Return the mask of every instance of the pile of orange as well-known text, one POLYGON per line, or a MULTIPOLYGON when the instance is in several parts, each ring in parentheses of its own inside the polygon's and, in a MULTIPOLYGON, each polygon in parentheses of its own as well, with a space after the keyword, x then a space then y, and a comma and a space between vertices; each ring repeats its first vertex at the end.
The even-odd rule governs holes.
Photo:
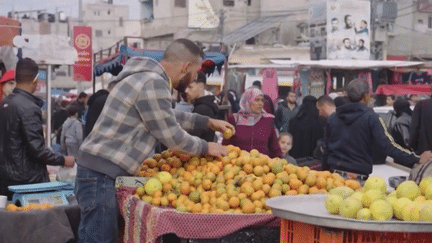
POLYGON ((30 203, 29 205, 21 207, 17 206, 14 204, 8 204, 6 208, 8 210, 6 211, 17 212, 23 212, 33 210, 45 210, 50 209, 55 207, 56 206, 52 203, 41 203, 43 204, 30 203))
POLYGON ((159 171, 167 171, 171 173, 173 178, 168 182, 163 184, 162 190, 154 193, 150 196, 143 193, 135 195, 145 201, 157 206, 167 206, 175 208, 180 211, 198 213, 269 213, 270 209, 264 204, 268 198, 284 195, 313 194, 326 193, 333 188, 340 186, 348 186, 355 190, 360 189, 360 184, 353 180, 345 180, 338 174, 327 171, 314 171, 307 167, 301 167, 289 164, 283 159, 276 158, 272 159, 265 155, 261 154, 255 149, 248 152, 234 146, 227 146, 229 154, 221 159, 215 159, 211 157, 190 157, 183 154, 170 151, 165 151, 160 154, 156 154, 151 158, 144 161, 137 176, 155 177, 159 171))

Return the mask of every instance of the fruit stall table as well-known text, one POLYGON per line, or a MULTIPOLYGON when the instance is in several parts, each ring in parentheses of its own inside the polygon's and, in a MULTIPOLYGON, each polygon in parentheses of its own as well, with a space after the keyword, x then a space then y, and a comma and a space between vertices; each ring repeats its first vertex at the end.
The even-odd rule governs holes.
POLYGON ((272 213, 281 218, 281 243, 323 242, 336 243, 385 242, 429 242, 432 236, 432 223, 422 222, 410 222, 395 220, 386 221, 360 220, 344 218, 338 215, 329 214, 325 207, 325 199, 328 195, 301 195, 297 196, 284 196, 272 198, 267 201, 267 205, 272 208, 272 213))
MULTIPOLYGON (((271 207, 273 214, 281 219, 280 243, 323 242, 336 243, 341 242, 348 243, 371 242, 424 242, 432 237, 432 223, 418 222, 408 222, 396 220, 384 221, 374 221, 370 220, 364 221, 354 219, 350 219, 328 213, 325 207, 325 199, 328 195, 301 195, 297 196, 284 196, 272 198, 267 201, 267 206, 271 207)), ((408 176, 409 169, 394 163, 391 160, 382 165, 374 165, 372 176, 378 176, 384 179, 387 183, 387 191, 394 190, 389 187, 388 179, 395 176, 408 176)))
POLYGON ((125 221, 123 238, 124 242, 157 242, 162 235, 173 233, 183 239, 217 239, 225 237, 247 227, 274 227, 278 229, 280 224, 280 220, 272 214, 211 214, 183 213, 171 208, 166 208, 156 207, 149 204, 132 195, 136 189, 132 187, 118 187, 116 193, 117 201, 119 205, 119 210, 125 221))
POLYGON ((80 219, 80 210, 78 205, 66 205, 64 206, 57 206, 51 209, 43 210, 32 210, 25 212, 11 212, 1 208, 0 211, 0 242, 44 242, 48 243, 69 242, 74 242, 77 238, 78 227, 80 219))

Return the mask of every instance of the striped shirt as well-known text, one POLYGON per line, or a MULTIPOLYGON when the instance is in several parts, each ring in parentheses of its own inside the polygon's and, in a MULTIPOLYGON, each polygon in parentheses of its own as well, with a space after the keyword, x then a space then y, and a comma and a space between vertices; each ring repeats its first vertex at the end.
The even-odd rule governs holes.
POLYGON ((184 130, 207 129, 208 117, 179 111, 174 111, 171 106, 170 80, 163 68, 159 63, 152 59, 144 57, 133 57, 125 65, 122 72, 118 76, 117 80, 121 80, 110 93, 102 111, 93 129, 80 148, 81 154, 78 159, 77 163, 82 166, 113 177, 121 175, 135 175, 144 159, 150 156, 158 140, 169 148, 197 154, 205 154, 208 150, 207 142, 196 137, 190 135, 184 130))

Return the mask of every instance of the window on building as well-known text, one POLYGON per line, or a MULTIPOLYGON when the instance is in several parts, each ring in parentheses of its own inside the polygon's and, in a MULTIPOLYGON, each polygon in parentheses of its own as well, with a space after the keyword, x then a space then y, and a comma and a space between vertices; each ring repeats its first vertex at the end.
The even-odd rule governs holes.
POLYGON ((175 7, 186 8, 186 0, 175 0, 174 5, 175 7))
POLYGON ((109 16, 110 14, 110 10, 109 9, 107 13, 108 13, 109 16))
POLYGON ((252 0, 248 0, 247 2, 249 7, 250 5, 251 7, 252 0))
POLYGON ((103 34, 102 30, 95 30, 95 36, 98 37, 102 37, 103 35, 103 34))
POLYGON ((119 26, 122 27, 123 25, 123 18, 121 17, 119 17, 119 26))
POLYGON ((428 19, 428 28, 431 29, 432 29, 432 16, 429 16, 428 19))
POLYGON ((109 30, 107 32, 109 36, 111 33, 111 31, 109 30))
POLYGON ((235 1, 233 0, 223 0, 223 6, 233 7, 235 5, 235 1))

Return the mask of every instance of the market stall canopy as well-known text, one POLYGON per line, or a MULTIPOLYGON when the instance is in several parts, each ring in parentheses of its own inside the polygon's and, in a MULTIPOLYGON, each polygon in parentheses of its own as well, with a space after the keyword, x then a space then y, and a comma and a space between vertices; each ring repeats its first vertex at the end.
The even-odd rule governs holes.
POLYGON ((25 58, 29 58, 33 59, 36 63, 40 64, 61 65, 73 65, 78 59, 78 54, 74 47, 70 46, 69 42, 68 37, 55 35, 51 34, 52 35, 23 35, 14 37, 13 42, 15 46, 22 50, 18 52, 18 56, 25 58))
MULTIPOLYGON (((94 69, 94 75, 99 76, 106 72, 108 72, 114 75, 118 75, 122 70, 123 66, 130 57, 139 56, 143 56, 152 58, 159 62, 160 62, 163 56, 164 51, 160 50, 143 50, 133 49, 129 47, 122 45, 119 52, 105 59, 103 59, 96 63, 94 69)), ((216 69, 221 70, 222 67, 225 61, 225 55, 221 53, 215 52, 205 52, 204 64, 206 60, 210 60, 213 62, 216 69)))
POLYGON ((12 46, 0 46, 0 63, 2 62, 5 66, 6 70, 15 69, 16 65, 16 64, 18 61, 15 51, 12 46))
POLYGON ((405 95, 410 94, 408 95, 419 94, 431 94, 431 86, 429 85, 379 85, 376 90, 374 94, 383 95, 405 95))
POLYGON ((423 62, 403 61, 392 61, 384 60, 386 61, 370 60, 329 60, 307 61, 302 61, 280 60, 271 60, 271 62, 278 65, 282 65, 291 67, 300 66, 305 66, 321 68, 330 69, 330 68, 339 69, 362 69, 385 68, 412 67, 421 66, 425 64, 423 62))

